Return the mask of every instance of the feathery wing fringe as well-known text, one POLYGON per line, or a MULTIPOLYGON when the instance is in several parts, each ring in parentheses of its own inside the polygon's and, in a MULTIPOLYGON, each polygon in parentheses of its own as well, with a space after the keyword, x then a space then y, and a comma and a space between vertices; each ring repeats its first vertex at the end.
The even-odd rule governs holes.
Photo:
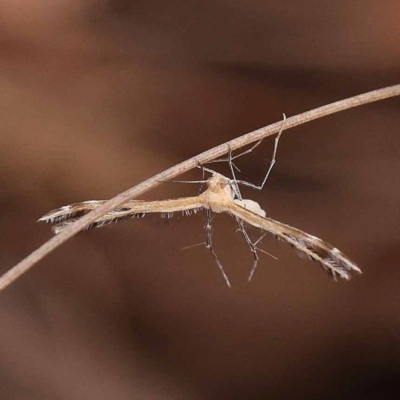
MULTIPOLYGON (((168 218, 172 217, 173 213, 177 211, 181 211, 183 215, 190 215, 197 212, 199 209, 203 208, 203 204, 199 201, 197 197, 188 197, 190 198, 159 201, 149 201, 133 200, 126 203, 122 206, 106 214, 84 229, 87 230, 96 228, 123 220, 135 218, 142 218, 151 213, 160 213, 162 217, 168 218)), ((98 201, 94 200, 80 203, 76 203, 51 211, 37 221, 49 223, 53 225, 52 230, 56 234, 75 222, 84 215, 105 202, 101 200, 98 201)))
POLYGON ((362 273, 356 264, 347 257, 339 250, 328 243, 316 237, 267 217, 263 217, 252 212, 236 204, 234 204, 229 211, 236 216, 250 224, 256 226, 271 233, 278 239, 286 242, 307 256, 312 260, 318 262, 326 272, 336 280, 337 276, 348 280, 353 273, 362 273))

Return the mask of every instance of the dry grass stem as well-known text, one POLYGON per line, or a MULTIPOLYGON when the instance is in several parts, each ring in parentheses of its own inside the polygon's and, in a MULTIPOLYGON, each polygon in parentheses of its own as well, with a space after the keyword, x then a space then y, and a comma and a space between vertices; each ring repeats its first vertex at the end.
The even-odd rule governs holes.
MULTIPOLYGON (((258 141, 264 138, 279 132, 282 124, 280 121, 265 127, 261 128, 213 148, 174 166, 154 176, 107 201, 64 229, 57 235, 53 237, 6 273, 0 279, 0 290, 4 289, 43 258, 69 239, 103 216, 137 196, 157 186, 162 182, 169 180, 200 165, 204 164, 229 152, 258 141)), ((400 85, 394 85, 332 103, 286 119, 285 124, 285 130, 328 115, 373 102, 400 95, 400 85)))

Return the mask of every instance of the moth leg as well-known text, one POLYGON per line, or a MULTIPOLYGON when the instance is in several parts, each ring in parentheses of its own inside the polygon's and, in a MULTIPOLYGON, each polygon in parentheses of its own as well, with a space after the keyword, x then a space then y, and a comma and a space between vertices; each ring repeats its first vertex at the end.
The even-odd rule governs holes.
MULTIPOLYGON (((233 159, 234 160, 245 155, 250 153, 261 144, 264 138, 255 143, 252 147, 234 156, 233 157, 231 148, 229 152, 228 158, 226 158, 209 161, 209 163, 222 162, 228 162, 232 173, 232 175, 236 185, 239 183, 257 190, 262 190, 276 161, 276 157, 277 149, 280 137, 284 129, 285 124, 286 120, 286 116, 287 115, 283 114, 283 118, 280 130, 276 136, 275 141, 273 155, 269 168, 265 176, 261 185, 255 185, 249 182, 236 180, 234 172, 233 167, 235 168, 240 172, 239 168, 233 163, 233 159)), ((239 200, 242 198, 238 196, 239 200)))
POLYGON ((201 164, 198 164, 198 167, 202 169, 202 180, 203 182, 201 183, 198 191, 198 195, 200 195, 202 193, 204 184, 205 182, 205 172, 206 172, 204 168, 201 164))
MULTIPOLYGON (((231 157, 218 159, 209 161, 208 163, 227 162, 229 162, 241 157, 242 156, 251 153, 255 148, 259 146, 264 139, 265 138, 261 139, 257 142, 250 148, 242 152, 241 153, 231 157)), ((241 172, 239 168, 232 162, 233 167, 239 172, 241 172)), ((232 152, 232 150, 229 151, 232 152)))
MULTIPOLYGON (((261 184, 262 185, 256 185, 246 181, 236 180, 236 183, 239 184, 250 187, 257 190, 262 190, 271 172, 273 167, 276 162, 276 157, 279 140, 283 132, 286 120, 286 116, 287 115, 283 114, 283 118, 280 130, 275 138, 274 147, 272 158, 269 167, 265 176, 261 184)), ((251 151, 260 144, 263 139, 258 142, 250 149, 249 148, 249 152, 251 151)), ((242 153, 232 158, 234 159, 247 153, 245 152, 242 153)))
POLYGON ((266 251, 256 246, 261 242, 261 241, 268 233, 269 232, 264 233, 260 238, 253 243, 247 233, 244 227, 244 223, 240 219, 236 218, 237 223, 239 228, 238 229, 243 235, 252 252, 254 256, 254 261, 252 269, 249 275, 248 281, 252 281, 251 280, 254 274, 258 264, 258 259, 259 259, 257 251, 258 250, 273 258, 277 261, 278 258, 266 251))
POLYGON ((248 279, 250 281, 257 267, 258 261, 259 259, 256 244, 263 238, 260 238, 254 245, 252 242, 249 236, 244 227, 244 225, 243 221, 238 218, 236 218, 237 226, 238 224, 238 229, 242 234, 250 249, 254 257, 254 260, 252 269, 248 279))
POLYGON ((207 222, 205 227, 206 229, 206 248, 210 251, 213 256, 218 267, 226 283, 229 288, 231 287, 229 280, 220 262, 219 261, 217 256, 212 247, 212 221, 211 210, 207 209, 207 222))
POLYGON ((228 162, 233 180, 233 185, 231 185, 232 188, 236 196, 239 200, 242 200, 242 197, 237 181, 234 168, 235 167, 240 171, 235 165, 233 162, 233 159, 237 157, 232 157, 233 153, 233 152, 229 144, 230 151, 229 149, 228 162))

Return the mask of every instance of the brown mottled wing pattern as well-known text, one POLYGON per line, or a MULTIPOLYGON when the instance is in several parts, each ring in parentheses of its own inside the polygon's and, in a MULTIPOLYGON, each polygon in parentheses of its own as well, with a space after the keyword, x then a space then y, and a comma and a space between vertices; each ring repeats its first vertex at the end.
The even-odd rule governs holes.
MULTIPOLYGON (((120 207, 109 212, 87 227, 86 230, 103 226, 112 223, 127 219, 136 218, 140 218, 150 213, 160 213, 161 215, 170 217, 174 212, 179 211, 185 215, 189 215, 196 212, 204 206, 199 199, 199 197, 190 197, 186 198, 158 201, 149 201, 133 200, 126 203, 120 207)), ((37 221, 47 222, 53 225, 52 229, 54 233, 58 233, 71 224, 92 210, 105 202, 104 200, 92 200, 65 206, 51 211, 37 221)))
POLYGON ((287 242, 302 253, 306 255, 311 259, 318 262, 326 272, 335 279, 338 276, 345 279, 350 279, 352 273, 361 273, 361 271, 355 263, 353 262, 339 250, 328 243, 316 237, 302 231, 269 218, 258 215, 234 203, 230 208, 229 212, 233 214, 251 225, 256 226, 271 233, 278 239, 287 242))

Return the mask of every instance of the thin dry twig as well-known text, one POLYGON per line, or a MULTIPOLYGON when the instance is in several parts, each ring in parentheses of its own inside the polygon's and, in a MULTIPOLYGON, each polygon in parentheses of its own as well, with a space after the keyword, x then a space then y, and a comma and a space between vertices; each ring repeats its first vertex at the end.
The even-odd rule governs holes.
MULTIPOLYGON (((169 180, 200 165, 208 162, 229 152, 258 141, 279 131, 281 127, 281 121, 275 123, 244 135, 213 148, 174 166, 156 175, 116 196, 92 211, 49 240, 6 273, 0 279, 0 291, 4 289, 34 265, 62 244, 99 218, 137 196, 157 186, 162 182, 169 180)), ((400 84, 369 92, 329 104, 289 118, 285 121, 285 130, 328 115, 373 102, 400 95, 400 84)))

